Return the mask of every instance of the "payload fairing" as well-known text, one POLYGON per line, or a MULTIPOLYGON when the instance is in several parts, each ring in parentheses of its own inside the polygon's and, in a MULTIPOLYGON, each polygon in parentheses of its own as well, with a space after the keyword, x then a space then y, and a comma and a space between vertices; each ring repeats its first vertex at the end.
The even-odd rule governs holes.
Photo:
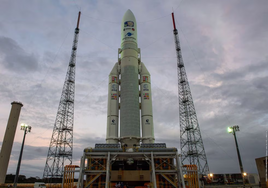
POLYGON ((118 61, 114 66, 109 76, 108 102, 107 117, 107 129, 106 142, 110 144, 116 144, 120 142, 128 147, 132 147, 134 145, 139 145, 141 140, 144 143, 154 143, 154 130, 153 121, 152 104, 151 85, 150 74, 140 59, 140 50, 137 44, 137 22, 131 10, 127 10, 123 18, 121 25, 121 47, 118 51, 118 61), (120 111, 120 135, 118 135, 119 119, 119 109, 120 111), (142 127, 142 138, 141 135, 140 127, 142 127))

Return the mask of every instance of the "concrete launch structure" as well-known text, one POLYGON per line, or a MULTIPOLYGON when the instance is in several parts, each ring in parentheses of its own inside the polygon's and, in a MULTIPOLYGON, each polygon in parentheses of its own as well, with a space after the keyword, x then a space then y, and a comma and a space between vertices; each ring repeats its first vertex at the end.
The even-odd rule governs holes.
POLYGON ((150 74, 143 63, 141 62, 140 55, 140 50, 137 44, 137 22, 131 10, 128 10, 124 16, 121 25, 121 47, 118 51, 118 61, 114 66, 109 76, 108 102, 107 117, 107 129, 106 142, 109 144, 117 144, 119 142, 129 148, 140 144, 140 140, 143 143, 154 143, 154 129, 153 122, 152 103, 150 74), (120 135, 118 135, 119 119, 120 114, 120 135), (141 137, 140 122, 142 129, 142 135, 141 137))
POLYGON ((12 106, 6 129, 6 130, 2 144, 2 146, 0 156, 0 184, 6 183, 5 182, 6 174, 8 167, 10 157, 13 144, 16 130, 20 114, 21 108, 23 105, 22 103, 13 101, 15 102, 10 103, 12 104, 12 106))

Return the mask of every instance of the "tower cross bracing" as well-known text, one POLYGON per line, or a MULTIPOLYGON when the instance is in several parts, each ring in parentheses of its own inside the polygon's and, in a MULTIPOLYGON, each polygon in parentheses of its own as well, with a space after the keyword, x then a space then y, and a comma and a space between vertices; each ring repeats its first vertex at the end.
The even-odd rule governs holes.
POLYGON ((191 165, 195 164, 198 168, 199 174, 208 174, 209 170, 207 159, 203 142, 200 129, 194 104, 185 68, 183 60, 182 55, 179 38, 178 31, 175 24, 174 14, 172 13, 173 24, 174 30, 173 30, 175 42, 175 46, 177 58, 178 85, 179 108, 180 130, 180 136, 181 158, 182 164, 191 164, 191 165))
POLYGON ((64 165, 68 165, 72 164, 73 144, 73 135, 74 113, 74 108, 75 86, 75 75, 76 55, 78 39, 79 29, 79 23, 81 12, 79 12, 77 24, 75 31, 71 55, 66 76, 62 91, 59 105, 53 130, 48 152, 45 166, 43 176, 43 178, 49 180, 51 182, 55 179, 62 178, 64 171, 64 165))

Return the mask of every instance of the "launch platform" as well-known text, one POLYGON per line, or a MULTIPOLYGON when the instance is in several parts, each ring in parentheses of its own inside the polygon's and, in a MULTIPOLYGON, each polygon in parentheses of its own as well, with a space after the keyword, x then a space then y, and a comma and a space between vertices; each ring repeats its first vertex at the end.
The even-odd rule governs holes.
POLYGON ((95 187, 102 188, 115 187, 116 184, 120 183, 127 187, 180 187, 184 184, 182 175, 180 159, 176 148, 166 148, 166 144, 162 143, 151 143, 147 144, 141 144, 140 147, 134 147, 133 150, 125 150, 125 148, 121 148, 119 144, 96 144, 94 148, 85 148, 84 153, 81 159, 78 188, 91 188, 95 187))

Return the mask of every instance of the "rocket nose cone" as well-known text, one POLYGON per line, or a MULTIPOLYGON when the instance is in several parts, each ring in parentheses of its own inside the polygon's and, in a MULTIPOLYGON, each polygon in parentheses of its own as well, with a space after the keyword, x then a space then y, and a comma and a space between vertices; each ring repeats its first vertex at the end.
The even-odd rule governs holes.
POLYGON ((135 21, 136 23, 136 21, 135 17, 133 13, 129 8, 124 15, 123 20, 124 21, 135 21))
POLYGON ((138 43, 137 42, 137 26, 135 17, 133 13, 129 8, 124 15, 122 20, 121 27, 121 46, 124 41, 130 41, 138 43))
POLYGON ((128 9, 125 14, 126 16, 126 14, 130 14, 134 15, 132 11, 129 9, 128 9))

